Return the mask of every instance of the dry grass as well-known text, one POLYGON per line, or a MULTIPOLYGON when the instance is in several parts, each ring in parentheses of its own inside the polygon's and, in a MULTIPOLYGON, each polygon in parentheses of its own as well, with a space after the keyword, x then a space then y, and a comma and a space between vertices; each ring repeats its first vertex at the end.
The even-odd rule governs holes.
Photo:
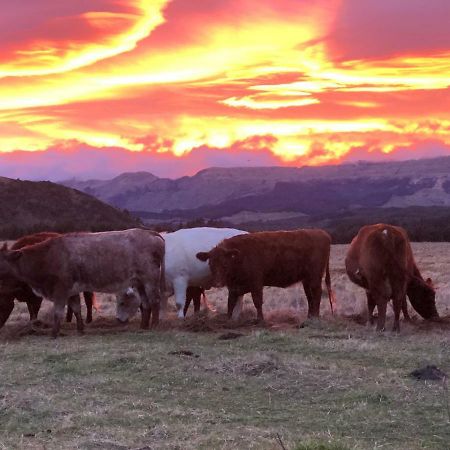
MULTIPOLYGON (((64 326, 65 337, 52 341, 46 328, 29 326, 25 305, 17 305, 13 316, 0 333, 0 448, 154 449, 158 448, 183 449, 239 448, 282 449, 276 437, 278 432, 286 449, 321 450, 393 448, 399 449, 446 449, 450 440, 450 419, 447 414, 442 382, 414 381, 407 376, 414 368, 433 363, 450 374, 450 328, 444 324, 403 324, 400 336, 389 332, 380 335, 342 316, 355 315, 364 310, 364 294, 348 282, 341 268, 345 246, 334 246, 333 251, 333 281, 338 299, 339 317, 331 317, 324 296, 322 320, 298 329, 306 314, 304 295, 298 286, 285 290, 267 289, 265 296, 267 327, 255 326, 251 301, 247 298, 245 316, 237 323, 230 324, 224 317, 224 291, 212 291, 207 297, 219 312, 178 322, 172 313, 157 332, 140 332, 138 317, 126 327, 115 325, 113 299, 106 295, 100 296, 100 307, 84 337, 77 337, 74 324, 64 326)), ((441 314, 449 314, 449 288, 450 246, 446 244, 418 244, 415 249, 418 261, 426 276, 431 275, 439 287, 438 307, 441 314)), ((49 308, 47 304, 40 319, 46 322, 49 308)))

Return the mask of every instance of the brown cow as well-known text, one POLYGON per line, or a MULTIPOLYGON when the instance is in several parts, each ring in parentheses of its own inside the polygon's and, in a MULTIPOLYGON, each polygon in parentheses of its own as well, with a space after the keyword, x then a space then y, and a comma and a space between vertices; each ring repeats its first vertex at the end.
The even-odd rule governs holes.
POLYGON ((85 290, 100 292, 116 293, 131 287, 142 291, 143 313, 141 328, 148 328, 151 314, 153 327, 157 325, 159 320, 159 307, 164 276, 164 260, 165 247, 163 238, 158 234, 149 230, 131 229, 131 230, 97 233, 75 233, 55 237, 19 250, 0 252, 0 277, 12 275, 31 286, 34 291, 52 301, 54 305, 53 337, 57 336, 67 300, 72 308, 77 320, 77 329, 82 333, 83 325, 80 310, 80 303, 75 301, 74 296, 85 290))
POLYGON ((259 322, 264 320, 262 308, 264 286, 287 287, 302 281, 308 302, 308 317, 319 317, 322 288, 322 278, 326 272, 326 283, 331 305, 334 300, 331 285, 329 271, 329 261, 331 238, 325 231, 317 229, 307 230, 262 232, 240 235, 224 240, 210 251, 197 253, 197 258, 204 262, 208 260, 215 286, 228 286, 228 317, 231 317, 238 298, 246 293, 251 292, 259 322))
POLYGON ((394 322, 393 331, 400 331, 399 318, 401 309, 407 312, 406 298, 407 294, 414 309, 425 319, 435 319, 439 317, 436 309, 435 298, 435 292, 430 282, 424 281, 414 260, 412 249, 406 232, 403 228, 384 224, 377 224, 362 227, 352 242, 348 251, 345 262, 347 273, 351 281, 367 290, 368 312, 370 323, 374 322, 373 312, 376 305, 378 311, 377 330, 382 332, 385 328, 386 309, 388 300, 393 299, 394 315, 394 322))
MULTIPOLYGON (((0 281, 0 328, 5 324, 14 308, 14 300, 16 299, 20 302, 25 302, 28 308, 30 317, 30 321, 36 320, 42 303, 42 297, 36 295, 33 291, 30 286, 14 277, 6 277, 0 281)), ((41 232, 25 236, 19 239, 12 245, 11 250, 17 250, 29 245, 32 245, 53 237, 59 236, 59 233, 49 232, 41 232)), ((86 322, 88 323, 92 322, 92 312, 94 301, 94 294, 90 292, 84 292, 84 297, 87 311, 86 322)), ((70 322, 73 314, 72 309, 68 307, 66 320, 70 322)))

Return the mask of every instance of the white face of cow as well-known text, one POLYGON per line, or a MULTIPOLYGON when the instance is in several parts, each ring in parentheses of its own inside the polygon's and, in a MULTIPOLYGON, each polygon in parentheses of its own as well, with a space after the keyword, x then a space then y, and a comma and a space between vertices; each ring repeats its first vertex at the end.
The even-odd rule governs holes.
POLYGON ((137 291, 130 287, 126 291, 121 293, 117 295, 117 300, 116 317, 119 322, 123 323, 127 323, 136 313, 141 303, 141 299, 137 291))

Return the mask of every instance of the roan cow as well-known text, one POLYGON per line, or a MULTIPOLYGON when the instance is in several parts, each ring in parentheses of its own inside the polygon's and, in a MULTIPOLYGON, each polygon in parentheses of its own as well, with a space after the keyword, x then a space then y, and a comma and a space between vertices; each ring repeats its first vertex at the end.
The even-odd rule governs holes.
MULTIPOLYGON (((42 297, 35 294, 30 286, 13 276, 9 276, 0 280, 0 328, 5 324, 14 308, 14 300, 16 299, 20 302, 26 302, 31 321, 36 320, 42 303, 42 297)), ((49 232, 41 232, 25 236, 19 239, 12 245, 11 250, 18 250, 24 247, 38 243, 50 238, 61 235, 59 233, 49 232)), ((84 297, 87 311, 86 322, 88 323, 92 322, 92 312, 94 301, 94 294, 90 292, 84 292, 84 297)), ((66 319, 70 323, 73 313, 70 307, 68 307, 66 319)))
POLYGON ((54 337, 58 335, 65 305, 68 301, 77 319, 77 331, 82 332, 84 327, 80 309, 80 302, 73 297, 83 291, 90 291, 112 293, 122 292, 131 287, 138 290, 141 296, 143 313, 140 327, 148 328, 151 315, 153 327, 158 324, 160 302, 164 279, 164 257, 165 249, 164 240, 158 233, 141 229, 95 233, 75 233, 54 237, 19 250, 0 250, 0 277, 13 276, 26 283, 39 295, 54 302, 54 319, 52 333, 54 337))
MULTIPOLYGON (((225 228, 198 227, 200 228, 184 229, 164 234, 166 247, 165 260, 165 282, 167 295, 174 293, 179 318, 184 318, 186 299, 189 295, 188 286, 209 289, 212 285, 212 278, 210 269, 207 263, 203 262, 196 258, 197 253, 211 249, 224 239, 241 234, 247 233, 241 230, 225 228)), ((117 297, 117 319, 121 322, 125 322, 137 312, 140 302, 139 296, 122 294, 117 297)), ((164 304, 162 308, 166 309, 167 296, 164 296, 164 304)), ((238 305, 242 305, 242 296, 238 305)))
POLYGON ((436 308, 435 299, 435 292, 430 279, 424 280, 414 260, 412 249, 406 232, 403 228, 384 224, 363 226, 352 241, 345 260, 346 270, 351 281, 366 290, 368 307, 368 313, 370 324, 374 322, 373 312, 376 305, 378 311, 377 330, 382 332, 385 328, 386 311, 388 300, 393 299, 394 319, 393 331, 400 331, 399 317, 402 308, 406 319, 408 319, 406 297, 407 295, 413 307, 423 318, 431 320, 439 318, 436 308))
POLYGON ((196 257, 202 261, 208 261, 216 287, 226 286, 228 290, 228 317, 231 318, 238 298, 251 291, 253 301, 256 309, 258 322, 264 320, 262 307, 263 303, 263 286, 271 286, 284 288, 302 281, 308 304, 308 317, 319 317, 322 288, 322 278, 326 272, 326 284, 331 306, 334 301, 329 272, 329 261, 331 238, 325 231, 317 229, 306 229, 293 231, 260 232, 237 236, 225 240, 208 252, 199 252, 196 257))

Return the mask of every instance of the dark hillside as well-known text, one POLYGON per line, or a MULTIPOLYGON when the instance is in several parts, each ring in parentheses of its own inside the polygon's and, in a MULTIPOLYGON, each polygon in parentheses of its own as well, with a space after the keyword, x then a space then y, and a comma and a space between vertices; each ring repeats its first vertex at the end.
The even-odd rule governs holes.
POLYGON ((139 225, 140 221, 129 214, 104 203, 82 192, 53 183, 44 181, 40 182, 23 181, 0 177, 0 237, 5 239, 14 238, 28 233, 46 230, 65 232, 86 230, 87 231, 97 231, 123 229, 129 228, 139 225))

